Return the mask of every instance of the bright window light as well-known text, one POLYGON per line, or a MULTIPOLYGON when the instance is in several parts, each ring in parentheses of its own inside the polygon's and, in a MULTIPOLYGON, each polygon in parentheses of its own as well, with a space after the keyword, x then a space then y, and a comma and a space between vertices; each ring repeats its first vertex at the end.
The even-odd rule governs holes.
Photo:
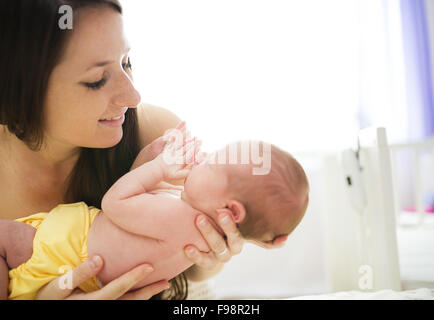
MULTIPOLYGON (((221 0, 217 1, 191 0, 155 0, 151 1, 123 1, 126 33, 132 47, 131 56, 134 69, 135 84, 141 94, 143 102, 167 108, 186 121, 192 133, 203 140, 203 150, 210 151, 232 141, 242 139, 261 139, 278 145, 290 151, 317 150, 341 148, 355 145, 360 115, 361 92, 368 94, 370 99, 376 99, 375 93, 361 90, 361 63, 360 2, 356 0, 307 0, 299 1, 277 0, 221 0)), ((381 99, 383 90, 388 90, 389 83, 378 78, 375 87, 381 99)), ((383 100, 379 100, 385 109, 390 105, 383 100)))

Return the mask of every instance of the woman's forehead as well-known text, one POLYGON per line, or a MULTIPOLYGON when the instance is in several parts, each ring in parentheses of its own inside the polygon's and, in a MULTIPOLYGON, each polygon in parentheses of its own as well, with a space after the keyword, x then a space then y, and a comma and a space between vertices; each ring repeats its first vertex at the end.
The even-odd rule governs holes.
POLYGON ((88 8, 80 10, 79 17, 75 21, 72 33, 67 44, 63 62, 67 63, 74 64, 77 71, 85 72, 91 65, 104 61, 108 61, 119 58, 119 55, 125 53, 129 47, 124 31, 122 17, 119 13, 109 7, 100 7, 98 8, 88 8))

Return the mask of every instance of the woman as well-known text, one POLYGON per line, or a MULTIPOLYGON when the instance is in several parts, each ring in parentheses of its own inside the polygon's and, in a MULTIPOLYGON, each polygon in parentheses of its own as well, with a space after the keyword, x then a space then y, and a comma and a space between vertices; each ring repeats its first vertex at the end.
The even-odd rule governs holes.
MULTIPOLYGON (((167 129, 176 127, 180 119, 165 109, 140 104, 140 95, 133 87, 128 43, 123 31, 122 8, 116 0, 2 0, 0 4, 0 37, 2 41, 0 87, 0 207, 0 219, 15 219, 39 212, 47 212, 60 203, 84 201, 90 206, 100 207, 102 196, 117 179, 128 171, 140 150, 146 147, 146 160, 152 159, 159 153, 161 137, 167 129), (67 4, 73 9, 73 29, 60 28, 59 6, 67 4)), ((183 276, 195 281, 206 279, 219 271, 223 263, 242 250, 242 241, 233 222, 219 224, 226 235, 226 241, 206 220, 196 224, 213 251, 207 253, 199 252, 194 246, 186 246, 185 253, 196 265, 172 282, 173 288, 182 290, 173 292, 173 298, 183 298, 183 276)), ((128 293, 129 288, 152 272, 152 266, 146 264, 137 267, 95 292, 85 294, 75 289, 60 289, 54 280, 37 294, 39 299, 147 299, 168 288, 167 280, 128 293)), ((96 275, 103 265, 101 258, 97 256, 90 258, 73 270, 73 288, 96 275)))

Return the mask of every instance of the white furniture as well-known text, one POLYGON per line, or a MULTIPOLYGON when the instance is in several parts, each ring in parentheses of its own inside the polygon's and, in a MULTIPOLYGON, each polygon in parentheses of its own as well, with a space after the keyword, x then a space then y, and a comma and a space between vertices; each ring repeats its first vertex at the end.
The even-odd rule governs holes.
POLYGON ((338 156, 328 156, 324 161, 322 186, 324 190, 322 202, 324 207, 326 228, 328 276, 329 287, 332 292, 353 290, 364 291, 375 291, 388 289, 395 290, 401 290, 401 284, 396 234, 395 205, 389 146, 387 142, 386 132, 384 128, 370 128, 360 132, 358 150, 345 150, 338 156))

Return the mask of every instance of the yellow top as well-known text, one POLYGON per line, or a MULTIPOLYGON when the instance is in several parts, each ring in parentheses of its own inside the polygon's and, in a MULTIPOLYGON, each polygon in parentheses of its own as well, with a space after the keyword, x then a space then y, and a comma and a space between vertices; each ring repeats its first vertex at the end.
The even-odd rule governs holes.
MULTIPOLYGON (((89 207, 83 202, 68 204, 60 204, 48 213, 39 213, 15 220, 34 226, 37 230, 33 242, 33 253, 30 259, 16 268, 9 271, 9 299, 34 299, 39 289, 54 279, 63 275, 88 259, 87 240, 90 227, 97 215, 101 210, 94 207, 89 207)), ((99 289, 98 280, 94 277, 79 286, 82 291, 89 292, 99 289)), ((59 287, 67 289, 72 287, 72 279, 67 275, 59 279, 59 287)))

